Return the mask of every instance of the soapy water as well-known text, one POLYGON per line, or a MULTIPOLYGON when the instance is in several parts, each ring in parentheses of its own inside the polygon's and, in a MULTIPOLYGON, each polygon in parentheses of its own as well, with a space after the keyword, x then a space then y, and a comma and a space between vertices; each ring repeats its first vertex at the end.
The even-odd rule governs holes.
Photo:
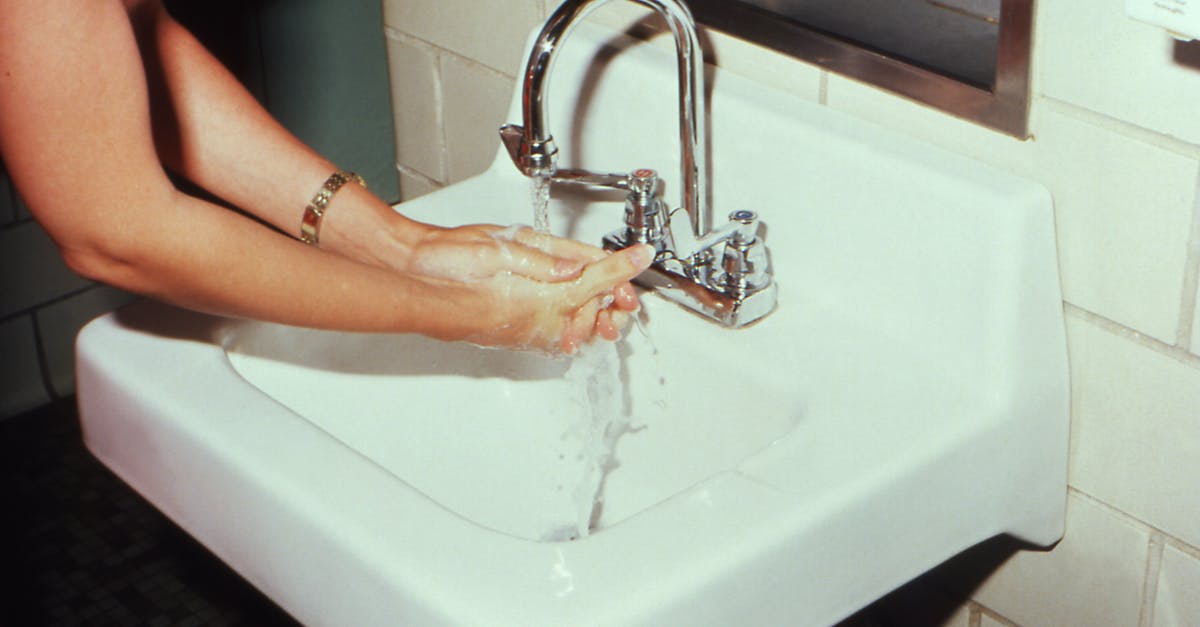
POLYGON ((490 234, 493 239, 498 240, 515 242, 518 238, 519 232, 528 227, 525 224, 515 223, 494 231, 490 234))
MULTIPOLYGON (((579 447, 574 453, 578 477, 563 477, 565 485, 575 485, 570 495, 575 514, 574 519, 546 532, 542 539, 552 541, 571 540, 587 537, 602 508, 604 479, 616 465, 614 453, 617 440, 630 429, 630 415, 621 408, 620 361, 615 343, 598 343, 583 347, 573 359, 564 377, 570 387, 579 391, 577 416, 562 434, 563 443, 579 447)), ((568 449, 559 456, 572 455, 568 449)))
MULTIPOLYGON (((575 447, 571 468, 577 473, 573 476, 563 478, 564 485, 575 485, 570 494, 574 520, 557 525, 542 534, 542 541, 570 541, 584 538, 596 529, 603 513, 606 480, 619 466, 615 448, 622 437, 648 427, 633 422, 632 402, 628 394, 626 361, 634 351, 627 338, 613 343, 604 342, 585 346, 573 359, 563 378, 577 392, 576 417, 561 436, 565 448, 559 457, 563 460, 572 453, 566 448, 575 447)), ((655 363, 655 370, 661 372, 657 365, 658 350, 648 336, 641 318, 635 316, 636 328, 649 347, 649 355, 655 363)), ((665 397, 651 402, 660 409, 665 409, 665 397)), ((665 383, 665 379, 659 376, 659 390, 665 383)))

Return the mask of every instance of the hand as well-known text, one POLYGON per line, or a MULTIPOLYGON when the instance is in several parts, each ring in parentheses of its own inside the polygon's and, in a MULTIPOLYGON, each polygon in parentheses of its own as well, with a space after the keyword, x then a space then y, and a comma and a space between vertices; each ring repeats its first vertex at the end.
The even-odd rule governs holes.
MULTIPOLYGON (((630 316, 639 306, 636 292, 628 281, 648 265, 637 258, 638 271, 615 273, 622 277, 596 287, 588 299, 544 289, 547 285, 567 285, 581 280, 590 264, 599 264, 613 256, 600 248, 518 226, 474 225, 447 228, 411 221, 380 203, 369 211, 337 211, 324 223, 322 245, 350 258, 444 286, 466 288, 465 299, 492 290, 491 299, 507 298, 516 293, 529 300, 528 307, 551 300, 570 305, 570 324, 561 326, 558 343, 546 341, 549 321, 533 324, 526 313, 511 311, 508 315, 524 319, 522 324, 542 327, 538 341, 526 342, 543 350, 571 352, 596 336, 615 341, 630 316)), ((526 340, 502 336, 513 321, 502 317, 494 322, 499 328, 492 338, 477 330, 464 337, 462 327, 453 337, 483 344, 516 348, 526 340)), ((489 316, 503 310, 491 306, 489 316)), ((609 276, 599 272, 591 277, 609 276)), ((492 305, 485 302, 475 307, 492 305)))
POLYGON ((586 263, 598 260, 605 255, 600 249, 535 231, 527 227, 502 227, 494 225, 477 224, 450 228, 426 226, 426 231, 413 245, 407 256, 407 265, 401 270, 422 275, 468 282, 488 278, 506 272, 544 282, 555 282, 577 278, 586 263))
MULTIPOLYGON (((505 273, 547 283, 578 279, 586 264, 603 260, 609 253, 597 247, 539 232, 524 226, 469 225, 453 228, 425 227, 429 230, 414 244, 401 270, 419 275, 468 282, 487 280, 505 273)), ((611 287, 611 298, 600 307, 597 331, 605 339, 616 340, 630 313, 639 307, 636 292, 627 279, 611 287)))
POLYGON ((468 331, 458 338, 482 345, 570 354, 599 335, 610 340, 617 339, 633 308, 616 307, 614 291, 618 286, 628 286, 628 281, 642 272, 653 260, 653 248, 639 245, 611 254, 605 254, 582 268, 574 280, 543 281, 506 271, 465 281, 452 280, 454 284, 471 292, 472 299, 486 312, 482 315, 466 314, 468 331))

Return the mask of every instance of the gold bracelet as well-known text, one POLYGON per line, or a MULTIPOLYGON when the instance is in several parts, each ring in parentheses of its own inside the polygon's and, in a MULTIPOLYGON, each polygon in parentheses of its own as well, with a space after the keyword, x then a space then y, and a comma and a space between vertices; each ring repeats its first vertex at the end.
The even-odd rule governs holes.
POLYGON ((342 170, 332 173, 306 207, 302 219, 300 238, 304 243, 316 246, 318 242, 318 234, 324 213, 332 198, 337 191, 348 182, 355 181, 363 188, 367 187, 365 180, 358 174, 342 170))

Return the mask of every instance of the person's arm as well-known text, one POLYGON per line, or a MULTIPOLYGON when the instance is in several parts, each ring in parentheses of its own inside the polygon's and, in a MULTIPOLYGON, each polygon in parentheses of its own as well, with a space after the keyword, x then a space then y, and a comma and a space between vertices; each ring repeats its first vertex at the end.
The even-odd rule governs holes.
POLYGON ((541 283, 505 273, 486 281, 464 282, 393 272, 310 247, 220 207, 177 192, 164 172, 152 137, 147 80, 125 6, 115 0, 0 0, 0 155, 32 213, 55 240, 68 264, 81 275, 198 310, 314 327, 369 331, 417 332, 444 339, 466 339, 490 345, 568 350, 596 334, 602 295, 645 267, 644 250, 614 255, 586 267, 575 281, 541 283))
MULTIPOLYGON (((337 166, 308 147, 277 122, 219 61, 169 15, 159 0, 130 0, 130 13, 148 80, 155 143, 163 163, 214 195, 250 212, 293 238, 298 235, 303 207, 337 166)), ((369 219, 381 225, 391 208, 368 192, 348 184, 335 197, 341 208, 353 207, 346 211, 331 211, 321 230, 321 247, 339 252, 346 244, 340 224, 350 218, 369 219)), ((421 234, 422 226, 399 217, 391 235, 405 247, 421 234)), ((356 120, 337 120, 330 123, 350 125, 356 120)), ((323 77, 313 76, 314 85, 320 84, 323 77)))
MULTIPOLYGON (((280 125, 218 60, 169 15, 159 0, 134 0, 131 12, 149 79, 156 144, 167 165, 210 192, 250 212, 289 235, 298 234, 302 207, 335 167, 280 125)), ((449 230, 406 219, 374 195, 355 185, 346 185, 336 195, 337 206, 328 211, 321 227, 320 246, 348 257, 405 272, 423 272, 434 266, 473 279, 507 270, 549 282, 573 277, 587 262, 602 258, 604 253, 596 247, 524 231, 513 241, 491 237, 502 228, 487 224, 449 230), (471 259, 471 265, 452 268, 451 260, 471 259)), ((619 305, 628 310, 637 307, 633 290, 618 289, 619 305)), ((339 124, 352 125, 356 120, 338 120, 339 124)), ((320 84, 323 77, 313 76, 313 84, 320 84)))
MULTIPOLYGON (((335 167, 280 125, 220 62, 167 13, 160 0, 127 0, 148 73, 156 145, 169 166, 210 192, 229 201, 293 236, 299 231, 299 207, 308 200, 304 190, 316 188, 335 167)), ((523 230, 510 239, 495 238, 505 228, 488 224, 444 229, 407 219, 369 192, 352 184, 341 188, 321 227, 320 246, 350 258, 399 271, 474 281, 508 271, 548 282, 574 278, 585 264, 602 258, 607 254, 593 246, 523 230)), ((638 308, 636 293, 627 282, 614 287, 615 306, 602 314, 601 331, 606 338, 615 338, 625 313, 638 308)))

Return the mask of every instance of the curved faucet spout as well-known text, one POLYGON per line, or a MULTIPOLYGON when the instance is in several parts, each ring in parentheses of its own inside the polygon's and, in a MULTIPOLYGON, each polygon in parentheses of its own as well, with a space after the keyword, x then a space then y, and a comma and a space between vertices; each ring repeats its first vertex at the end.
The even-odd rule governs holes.
MULTIPOLYGON (((701 50, 694 20, 689 9, 678 0, 630 0, 653 10, 665 19, 674 37, 678 63, 681 188, 681 204, 688 213, 694 234, 699 238, 709 231, 710 213, 707 194, 709 182, 706 165, 705 114, 702 101, 703 71, 701 50)), ((519 168, 528 176, 551 176, 555 170, 555 156, 557 149, 547 126, 547 103, 545 88, 557 48, 573 26, 592 10, 604 4, 610 0, 567 0, 552 14, 543 27, 528 59, 523 82, 523 110, 524 124, 521 144, 514 156, 519 168)))

